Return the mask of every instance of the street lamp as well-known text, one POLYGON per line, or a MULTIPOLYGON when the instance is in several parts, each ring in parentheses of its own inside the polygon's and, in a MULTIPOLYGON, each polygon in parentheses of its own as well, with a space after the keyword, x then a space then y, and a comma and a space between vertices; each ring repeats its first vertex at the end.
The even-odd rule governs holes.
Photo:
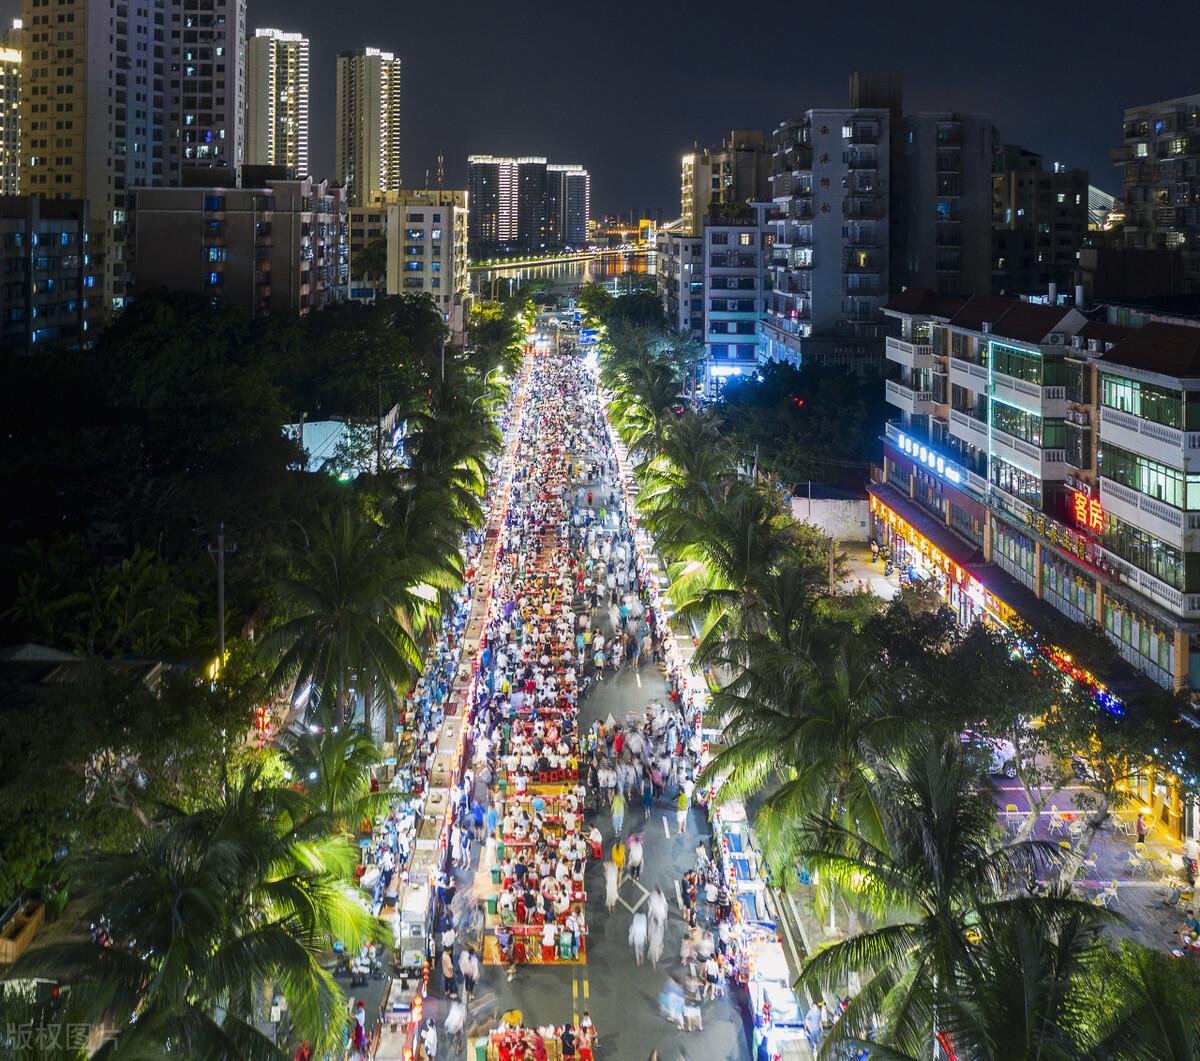
POLYGON ((491 370, 485 375, 483 383, 483 392, 471 402, 470 407, 472 410, 478 402, 488 397, 487 390, 488 382, 492 375, 503 370, 503 366, 498 366, 491 370))

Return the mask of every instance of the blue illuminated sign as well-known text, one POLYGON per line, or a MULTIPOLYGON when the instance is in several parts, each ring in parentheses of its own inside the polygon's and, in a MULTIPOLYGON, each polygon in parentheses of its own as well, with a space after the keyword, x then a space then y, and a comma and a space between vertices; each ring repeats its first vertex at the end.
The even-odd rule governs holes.
POLYGON ((961 469, 927 445, 898 432, 896 446, 911 457, 919 464, 956 485, 961 485, 966 477, 961 469))

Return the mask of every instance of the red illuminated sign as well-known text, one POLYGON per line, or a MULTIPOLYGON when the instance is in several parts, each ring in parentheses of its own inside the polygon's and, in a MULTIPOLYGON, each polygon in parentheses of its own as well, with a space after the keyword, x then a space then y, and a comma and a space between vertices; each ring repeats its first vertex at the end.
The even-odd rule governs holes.
POLYGON ((1074 517, 1077 525, 1085 529, 1102 532, 1104 527, 1104 515, 1102 506, 1099 500, 1091 497, 1080 491, 1073 491, 1072 496, 1074 517))

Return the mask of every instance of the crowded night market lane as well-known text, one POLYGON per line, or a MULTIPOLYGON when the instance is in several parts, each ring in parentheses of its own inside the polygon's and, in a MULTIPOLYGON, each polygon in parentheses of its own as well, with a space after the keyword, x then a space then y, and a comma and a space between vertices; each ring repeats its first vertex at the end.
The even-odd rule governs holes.
POLYGON ((498 576, 481 639, 467 762, 448 850, 452 865, 440 895, 423 1040, 429 1055, 464 1023, 468 1041, 496 1059, 571 1056, 732 1058, 751 1054, 736 991, 731 890, 703 842, 703 814, 691 806, 700 742, 672 671, 661 664, 663 650, 648 588, 640 581, 617 462, 592 380, 573 357, 544 354, 534 358, 500 539, 498 576), (620 886, 611 883, 623 861, 620 886))

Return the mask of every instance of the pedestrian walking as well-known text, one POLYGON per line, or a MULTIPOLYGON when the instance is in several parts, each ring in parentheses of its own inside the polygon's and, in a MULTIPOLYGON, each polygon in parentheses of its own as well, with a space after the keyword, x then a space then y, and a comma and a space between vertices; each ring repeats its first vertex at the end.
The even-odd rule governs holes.
POLYGON ((633 949, 636 963, 640 967, 643 962, 647 943, 648 931, 648 924, 645 912, 639 911, 634 916, 631 925, 628 938, 629 943, 633 949))
POLYGON ((625 844, 618 839, 613 845, 611 851, 611 857, 613 862, 616 867, 618 876, 618 882, 622 878, 624 870, 626 864, 627 852, 625 844))
POLYGON ((681 790, 676 801, 676 811, 677 831, 678 835, 683 835, 686 828, 687 816, 689 804, 689 800, 686 792, 681 790))
POLYGON ((627 846, 627 863, 631 877, 635 880, 640 880, 644 855, 641 834, 636 834, 630 837, 627 846))
POLYGON ((617 901, 619 872, 613 860, 606 860, 604 864, 605 890, 605 903, 607 911, 611 914, 617 901))
POLYGON ((624 819, 626 806, 626 801, 622 792, 619 788, 614 795, 611 810, 614 836, 619 838, 623 830, 624 819))
POLYGON ((648 955, 652 965, 656 967, 663 954, 665 938, 665 925, 664 921, 654 919, 648 912, 647 918, 648 926, 648 955))
POLYGON ((472 946, 468 946, 460 955, 459 964, 459 970, 463 977, 463 993, 465 1000, 469 1003, 474 995, 480 971, 479 961, 472 946))
POLYGON ((448 1042, 451 1044, 451 1050, 456 1056, 461 1052, 462 1044, 462 1036, 465 1028, 467 1009, 463 1002, 457 1000, 452 1003, 444 1024, 448 1042))
POLYGON ((655 787, 651 777, 646 777, 643 779, 642 800, 644 815, 644 819, 648 820, 651 814, 655 797, 655 787))
POLYGON ((451 998, 457 998, 457 993, 455 979, 455 965, 452 950, 447 947, 442 950, 441 967, 445 994, 451 998))

